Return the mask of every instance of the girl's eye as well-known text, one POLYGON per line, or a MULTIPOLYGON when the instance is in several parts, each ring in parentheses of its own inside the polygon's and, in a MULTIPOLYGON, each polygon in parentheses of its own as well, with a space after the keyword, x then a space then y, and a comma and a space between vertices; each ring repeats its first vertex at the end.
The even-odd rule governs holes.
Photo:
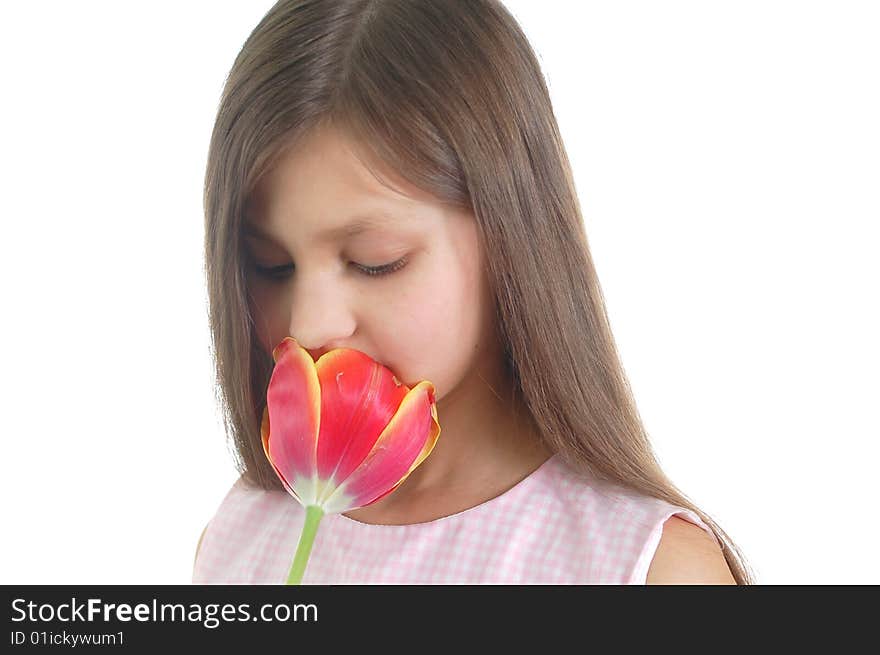
POLYGON ((371 276, 379 276, 391 274, 400 269, 407 263, 407 258, 403 257, 397 261, 376 267, 365 266, 352 262, 355 267, 362 271, 364 275, 371 276))
MULTIPOLYGON (((407 262, 407 258, 405 257, 394 262, 376 267, 365 266, 353 262, 351 263, 365 275, 370 277, 388 275, 402 268, 407 262)), ((253 262, 253 267, 256 273, 262 277, 274 280, 278 280, 287 277, 293 267, 293 264, 271 267, 263 267, 253 262)))

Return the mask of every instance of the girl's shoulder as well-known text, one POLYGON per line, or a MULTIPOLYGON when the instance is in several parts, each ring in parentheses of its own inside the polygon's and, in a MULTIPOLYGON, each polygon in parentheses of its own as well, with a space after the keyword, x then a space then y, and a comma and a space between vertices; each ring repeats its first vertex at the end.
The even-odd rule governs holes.
POLYGON ((538 479, 531 495, 531 512, 539 512, 552 517, 547 528, 561 540, 570 542, 572 552, 586 552, 593 562, 601 561, 616 570, 616 574, 602 577, 632 584, 645 584, 649 571, 657 572, 657 566, 652 569, 654 558, 669 560, 671 549, 684 541, 701 546, 703 553, 708 547, 720 552, 721 544, 711 528, 692 510, 634 490, 618 483, 598 479, 573 468, 557 458, 547 475, 538 479))
POLYGON ((737 584, 716 539, 711 537, 691 523, 673 515, 664 523, 661 537, 647 573, 647 584, 737 584))
POLYGON ((227 574, 229 561, 247 562, 255 556, 254 547, 262 542, 271 543, 270 531, 273 527, 281 529, 289 520, 294 504, 287 492, 258 488, 247 483, 242 474, 232 484, 222 499, 217 509, 206 525, 197 550, 193 571, 192 582, 198 584, 213 580, 227 574), (261 534, 269 539, 262 539, 261 534))
POLYGON ((558 508, 564 508, 577 522, 607 530, 620 526, 633 525, 655 527, 658 519, 677 516, 701 528, 714 537, 714 533, 695 512, 634 490, 622 484, 600 479, 570 467, 559 456, 555 456, 552 465, 536 490, 545 499, 541 502, 550 502, 558 508))

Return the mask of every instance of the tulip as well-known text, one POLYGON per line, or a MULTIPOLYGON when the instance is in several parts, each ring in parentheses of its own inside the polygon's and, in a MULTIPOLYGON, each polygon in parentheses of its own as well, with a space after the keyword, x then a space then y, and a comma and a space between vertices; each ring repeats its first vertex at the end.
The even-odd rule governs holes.
POLYGON ((433 384, 423 379, 410 389, 388 369, 357 349, 339 348, 327 352, 316 360, 292 337, 286 337, 273 350, 274 367, 267 391, 267 404, 262 416, 261 432, 264 451, 284 487, 307 511, 299 543, 289 572, 287 584, 300 584, 320 520, 326 513, 341 513, 372 504, 394 491, 430 454, 440 433, 433 384))

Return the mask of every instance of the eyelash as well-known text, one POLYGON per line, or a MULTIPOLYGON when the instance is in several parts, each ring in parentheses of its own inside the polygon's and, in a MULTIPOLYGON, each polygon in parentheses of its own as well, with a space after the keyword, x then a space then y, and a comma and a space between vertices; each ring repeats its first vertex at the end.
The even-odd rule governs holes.
MULTIPOLYGON (((360 270, 362 274, 368 277, 379 277, 391 274, 402 268, 407 262, 407 258, 405 257, 394 262, 376 267, 363 266, 352 262, 354 266, 360 270)), ((263 267, 254 263, 253 266, 256 273, 262 277, 274 280, 284 279, 292 265, 288 265, 273 267, 263 267)))

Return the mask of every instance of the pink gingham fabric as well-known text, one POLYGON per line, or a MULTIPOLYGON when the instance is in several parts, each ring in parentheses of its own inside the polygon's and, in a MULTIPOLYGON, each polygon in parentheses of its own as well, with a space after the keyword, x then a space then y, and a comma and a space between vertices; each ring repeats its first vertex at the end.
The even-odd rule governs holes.
MULTIPOLYGON (((719 543, 707 525, 692 511, 603 482, 586 479, 563 462, 559 455, 553 455, 524 479, 499 496, 464 511, 429 522, 405 525, 376 525, 356 521, 341 514, 327 514, 321 519, 302 583, 328 585, 363 584, 644 584, 666 520, 674 514, 703 528, 719 543)), ((285 584, 304 520, 305 509, 285 491, 269 491, 246 487, 240 477, 232 486, 207 526, 193 569, 193 584, 285 584)))

